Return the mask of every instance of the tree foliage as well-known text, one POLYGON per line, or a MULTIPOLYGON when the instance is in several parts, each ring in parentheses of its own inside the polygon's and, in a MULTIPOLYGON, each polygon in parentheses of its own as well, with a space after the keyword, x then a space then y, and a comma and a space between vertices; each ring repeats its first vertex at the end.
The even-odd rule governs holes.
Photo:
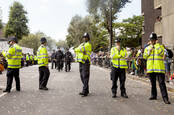
POLYGON ((41 44, 40 45, 40 40, 42 37, 46 37, 48 43, 47 44, 49 52, 50 51, 56 47, 56 41, 51 38, 52 37, 47 37, 44 33, 40 32, 38 32, 34 34, 29 34, 28 36, 24 36, 22 39, 22 40, 19 41, 19 43, 21 46, 30 48, 34 49, 34 53, 35 55, 38 49, 41 44))
POLYGON ((95 51, 97 51, 101 49, 104 50, 108 48, 108 39, 106 35, 107 35, 107 32, 105 31, 104 30, 98 23, 94 18, 93 16, 87 16, 83 18, 77 15, 73 17, 70 23, 68 30, 68 34, 66 38, 67 43, 69 47, 75 47, 79 45, 81 42, 82 44, 82 37, 85 32, 88 32, 90 36, 91 40, 91 44, 92 44, 94 52, 95 51))
POLYGON ((23 6, 22 4, 18 2, 14 2, 12 6, 10 7, 9 20, 6 26, 5 27, 5 37, 14 36, 20 40, 21 38, 22 40, 22 37, 29 34, 29 30, 27 25, 28 21, 27 17, 26 16, 27 12, 25 11, 23 6))
POLYGON ((2 20, 0 18, 0 29, 4 28, 3 27, 2 20))
POLYGON ((134 17, 123 20, 123 22, 119 23, 114 23, 114 27, 118 32, 118 34, 116 36, 122 39, 122 41, 124 45, 125 46, 132 47, 136 47, 141 45, 142 31, 142 27, 144 19, 144 17, 142 16, 132 16, 134 17))
POLYGON ((57 47, 64 48, 64 49, 69 48, 67 42, 64 40, 59 40, 56 44, 57 47))
POLYGON ((87 0, 87 2, 88 12, 96 17, 100 17, 96 19, 100 19, 102 23, 102 24, 107 30, 109 34, 112 32, 112 28, 110 27, 111 23, 113 23, 117 18, 117 13, 119 13, 123 7, 124 7, 126 3, 130 2, 130 0, 87 0), (112 22, 111 22, 110 18, 111 20, 111 5, 112 7, 112 22))

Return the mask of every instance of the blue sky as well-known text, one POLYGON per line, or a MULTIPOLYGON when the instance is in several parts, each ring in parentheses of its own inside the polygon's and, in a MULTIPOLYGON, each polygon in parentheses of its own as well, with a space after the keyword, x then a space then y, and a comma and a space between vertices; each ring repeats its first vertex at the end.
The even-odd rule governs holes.
MULTIPOLYGON (((88 15, 86 6, 85 5, 85 1, 87 0, 17 0, 15 1, 20 1, 24 6, 25 10, 29 13, 28 14, 27 16, 29 20, 29 24, 30 32, 34 33, 38 31, 41 31, 55 39, 58 40, 62 39, 63 40, 67 34, 67 29, 72 17, 77 14, 81 16, 83 16, 88 15)), ((140 15, 141 13, 141 0, 132 0, 132 3, 126 5, 125 7, 119 15, 119 17, 118 21, 131 17, 134 15, 140 15)), ((9 8, 15 0, 0 0, 0 6, 2 10, 2 18, 5 23, 8 21, 9 9, 9 8)))

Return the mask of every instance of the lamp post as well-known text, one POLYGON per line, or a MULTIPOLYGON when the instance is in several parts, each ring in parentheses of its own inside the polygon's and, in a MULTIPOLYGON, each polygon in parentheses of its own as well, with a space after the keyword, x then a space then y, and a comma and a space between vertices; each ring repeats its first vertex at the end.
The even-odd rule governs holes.
POLYGON ((110 50, 112 48, 113 36, 113 32, 112 23, 113 19, 112 14, 112 0, 108 1, 110 2, 110 50))

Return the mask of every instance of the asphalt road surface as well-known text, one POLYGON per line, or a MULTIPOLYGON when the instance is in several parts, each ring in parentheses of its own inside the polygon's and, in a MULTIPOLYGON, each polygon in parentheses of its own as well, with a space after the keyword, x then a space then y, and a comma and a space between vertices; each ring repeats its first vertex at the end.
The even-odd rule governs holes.
MULTIPOLYGON (((159 96, 157 101, 149 101, 148 99, 150 95, 150 85, 141 81, 133 80, 128 77, 126 83, 127 93, 129 97, 128 99, 123 99, 125 98, 120 97, 120 91, 118 87, 118 95, 117 93, 118 98, 113 99, 111 93, 111 87, 110 74, 109 70, 101 68, 95 66, 91 66, 90 87, 90 95, 87 97, 82 97, 77 94, 82 90, 82 86, 79 75, 79 69, 78 71, 79 66, 76 62, 72 66, 72 71, 66 73, 65 71, 59 72, 55 69, 51 70, 50 78, 48 84, 49 91, 44 91, 38 90, 38 66, 24 67, 26 68, 21 69, 20 73, 21 81, 21 92, 16 92, 15 87, 15 82, 13 82, 13 89, 11 93, 2 93, 2 89, 0 92, 0 115, 174 115, 174 104, 169 105, 164 104, 162 100, 160 92, 158 91, 159 96)), ((5 89, 6 80, 5 73, 2 75, 0 75, 0 87, 5 89)), ((170 100, 173 104, 174 102, 174 94, 169 92, 170 100)))

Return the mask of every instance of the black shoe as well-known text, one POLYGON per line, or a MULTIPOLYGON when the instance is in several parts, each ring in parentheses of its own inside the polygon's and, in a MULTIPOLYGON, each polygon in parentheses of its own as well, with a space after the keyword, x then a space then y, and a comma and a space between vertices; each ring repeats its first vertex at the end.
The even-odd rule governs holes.
POLYGON ((155 97, 150 97, 149 100, 157 100, 157 98, 155 97))
POLYGON ((113 93, 112 98, 116 98, 117 97, 115 93, 114 95, 113 93))
POLYGON ((80 92, 79 95, 84 95, 84 93, 80 92))
POLYGON ((3 90, 4 93, 10 93, 10 91, 8 90, 3 90))
POLYGON ((81 96, 84 97, 88 96, 89 95, 85 93, 81 96))
POLYGON ((128 98, 127 94, 125 93, 124 93, 120 95, 124 98, 128 98))
POLYGON ((42 90, 48 90, 48 88, 47 87, 43 87, 42 90))
POLYGON ((171 104, 170 101, 166 98, 163 99, 165 104, 171 104))
POLYGON ((38 89, 43 90, 48 90, 48 88, 46 87, 41 87, 38 89))
POLYGON ((20 89, 16 89, 16 91, 20 92, 20 89))

